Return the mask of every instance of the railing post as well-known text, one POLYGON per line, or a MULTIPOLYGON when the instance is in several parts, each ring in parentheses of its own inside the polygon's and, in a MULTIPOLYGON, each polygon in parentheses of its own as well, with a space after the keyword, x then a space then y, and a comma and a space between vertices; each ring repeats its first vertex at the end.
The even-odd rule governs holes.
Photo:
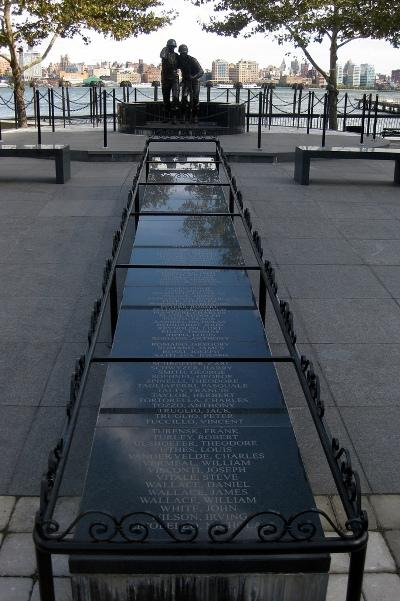
POLYGON ((265 327, 266 315, 266 297, 267 291, 266 286, 262 272, 260 270, 259 287, 259 310, 263 324, 265 327))
MULTIPOLYGON (((116 131, 116 95, 115 88, 113 88, 112 93, 113 112, 113 131, 116 131)), ((135 90, 136 92, 136 87, 135 90)))
POLYGON ((261 150, 261 134, 262 114, 262 94, 260 91, 259 96, 259 103, 258 122, 258 137, 257 148, 261 150))
POLYGON ((106 90, 103 90, 103 126, 104 148, 108 147, 107 126, 107 94, 106 90))
POLYGON ((295 85, 294 89, 293 102, 292 112, 293 112, 292 124, 293 128, 295 124, 295 118, 296 118, 295 114, 296 112, 297 94, 297 85, 295 85))
POLYGON ((71 118, 70 105, 69 88, 67 85, 66 90, 66 99, 67 109, 67 113, 69 124, 70 126, 71 124, 71 118))
POLYGON ((101 120, 102 116, 102 98, 101 87, 99 83, 98 88, 98 105, 99 111, 98 109, 99 120, 101 120))
POLYGON ((365 562, 366 554, 366 545, 362 550, 354 551, 350 554, 350 561, 348 581, 346 597, 346 601, 360 601, 362 592, 362 585, 365 562))
POLYGON ((369 94, 368 103, 368 108, 367 127, 367 135, 369 138, 370 132, 370 125, 371 117, 372 99, 372 93, 369 94))
POLYGON ((41 601, 55 601, 55 596, 53 574, 51 555, 36 548, 36 558, 38 574, 38 578, 40 597, 41 601))
POLYGON ((0 141, 2 141, 2 133, 1 118, 0 121, 0 141))
POLYGON ((129 104, 130 98, 130 90, 128 85, 127 87, 127 97, 126 99, 129 104))
POLYGON ((54 89, 52 88, 50 89, 51 107, 51 115, 52 131, 54 134, 55 130, 55 120, 54 101, 54 89))
POLYGON ((314 128, 313 127, 314 110, 315 98, 315 93, 316 92, 312 91, 311 96, 311 105, 310 124, 310 129, 314 128))
POLYGON ((36 88, 34 85, 32 89, 33 93, 33 102, 34 120, 34 126, 37 127, 37 123, 36 104, 36 88))
POLYGON ((137 89, 135 85, 134 92, 134 101, 136 104, 137 100, 137 89))
POLYGON ((234 196, 231 185, 229 188, 229 211, 232 215, 234 212, 234 196))
POLYGON ((269 105, 269 131, 271 128, 272 121, 273 105, 273 89, 271 86, 270 90, 269 105))
POLYGON ((310 130, 310 120, 311 102, 311 93, 309 90, 308 97, 307 116, 307 134, 309 134, 310 130))
POLYGON ((126 100, 126 87, 124 82, 122 86, 123 90, 123 101, 125 104, 126 100))
POLYGON ((62 88, 62 107, 63 125, 64 129, 66 126, 66 120, 65 101, 65 89, 63 85, 62 88))
POLYGON ((89 88, 89 109, 90 123, 93 124, 93 90, 91 85, 89 88))
POLYGON ((301 111, 302 93, 302 89, 300 86, 298 101, 298 109, 297 124, 297 128, 299 128, 300 124, 301 111))
POLYGON ((154 85, 154 100, 155 102, 158 101, 158 85, 156 82, 154 85))
POLYGON ((323 121, 322 140, 322 147, 325 147, 326 129, 327 117, 328 101, 328 97, 327 93, 325 93, 324 98, 323 117, 323 121))
POLYGON ((374 114, 373 133, 373 137, 374 141, 376 138, 377 122, 378 116, 377 118, 378 108, 378 103, 379 99, 377 94, 375 98, 374 114))
POLYGON ((51 96, 50 89, 49 87, 47 91, 48 109, 48 119, 49 127, 51 124, 51 96))
POLYGON ((263 108, 264 124, 266 127, 267 120, 267 116, 269 104, 269 91, 270 91, 268 87, 266 89, 264 86, 263 104, 263 108))
POLYGON ((226 88, 226 102, 229 103, 229 88, 226 88))
POLYGON ((347 91, 345 94, 344 101, 344 109, 343 122, 343 126, 342 130, 345 132, 346 131, 347 113, 348 95, 347 91))
POLYGON ((210 94, 211 86, 207 86, 207 97, 206 99, 207 103, 210 103, 210 94))
POLYGON ((364 92, 362 103, 363 103, 362 108, 361 130, 360 143, 361 144, 363 143, 364 139, 365 118, 366 106, 366 95, 364 92))
POLYGON ((250 116, 250 111, 251 97, 251 93, 250 89, 248 89, 247 104, 246 126, 246 131, 249 132, 250 116))
POLYGON ((36 90, 35 95, 36 105, 37 125, 38 141, 38 145, 41 145, 42 141, 41 130, 41 125, 40 104, 40 94, 39 90, 36 90))

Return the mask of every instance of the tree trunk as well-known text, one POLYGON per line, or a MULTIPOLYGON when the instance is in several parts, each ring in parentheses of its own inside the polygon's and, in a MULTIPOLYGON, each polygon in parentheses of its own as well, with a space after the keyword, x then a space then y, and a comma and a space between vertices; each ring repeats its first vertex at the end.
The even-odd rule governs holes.
POLYGON ((337 77, 337 36, 338 32, 335 28, 332 32, 330 51, 330 63, 329 76, 327 82, 329 121, 329 128, 333 130, 338 130, 337 110, 338 100, 337 77))
POLYGON ((24 82, 15 47, 10 47, 10 57, 11 59, 10 64, 12 72, 18 119, 18 125, 20 128, 24 128, 28 127, 24 95, 24 88, 25 90, 24 82))

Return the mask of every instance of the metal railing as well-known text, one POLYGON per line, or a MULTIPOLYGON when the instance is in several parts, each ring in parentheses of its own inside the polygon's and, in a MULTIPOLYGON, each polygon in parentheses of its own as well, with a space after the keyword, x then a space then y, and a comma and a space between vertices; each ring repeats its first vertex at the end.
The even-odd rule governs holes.
POLYGON ((227 191, 227 216, 240 220, 255 258, 255 265, 198 266, 188 265, 140 265, 121 263, 120 255, 129 224, 133 219, 136 229, 140 213, 140 188, 147 183, 152 157, 149 146, 153 142, 171 142, 172 138, 154 137, 146 141, 145 150, 137 169, 119 227, 114 234, 111 257, 106 261, 103 278, 102 295, 95 301, 89 328, 87 350, 78 360, 71 380, 70 399, 66 410, 67 418, 61 437, 49 456, 48 466, 41 483, 40 506, 36 516, 34 531, 41 601, 55 601, 51 556, 59 554, 107 556, 133 556, 151 563, 157 554, 161 573, 174 573, 176 567, 170 560, 179 557, 180 566, 186 556, 202 564, 228 560, 240 562, 241 569, 262 571, 262 562, 272 555, 305 555, 320 553, 351 553, 346 601, 358 601, 361 597, 361 590, 368 534, 368 515, 362 510, 360 482, 357 472, 353 470, 349 453, 330 432, 325 419, 325 407, 320 395, 319 379, 310 360, 298 351, 292 313, 287 302, 279 298, 274 269, 269 261, 264 259, 260 235, 253 227, 249 209, 244 206, 243 198, 219 141, 214 138, 179 138, 180 142, 215 142, 215 152, 209 156, 227 181, 207 184, 227 191), (53 516, 75 430, 78 422, 90 371, 96 363, 117 362, 191 362, 214 361, 288 363, 294 368, 347 517, 344 531, 338 527, 324 511, 314 508, 292 516, 284 516, 277 510, 252 514, 231 531, 226 524, 211 524, 207 530, 208 540, 204 542, 198 540, 197 524, 181 524, 175 533, 159 517, 149 512, 133 512, 118 518, 100 510, 78 514, 64 530, 53 516), (136 358, 95 356, 96 345, 106 313, 110 311, 111 329, 115 331, 118 308, 117 271, 129 269, 238 269, 259 272, 258 306, 264 325, 266 320, 267 297, 271 303, 286 343, 288 355, 265 358, 255 357, 196 357, 136 358), (147 520, 156 521, 172 542, 149 542, 147 520), (243 528, 257 519, 262 521, 254 533, 254 541, 233 544, 243 528), (335 535, 328 538, 320 535, 310 518, 317 515, 329 523, 335 535), (75 527, 83 520, 89 520, 88 528, 89 540, 79 540, 75 527))

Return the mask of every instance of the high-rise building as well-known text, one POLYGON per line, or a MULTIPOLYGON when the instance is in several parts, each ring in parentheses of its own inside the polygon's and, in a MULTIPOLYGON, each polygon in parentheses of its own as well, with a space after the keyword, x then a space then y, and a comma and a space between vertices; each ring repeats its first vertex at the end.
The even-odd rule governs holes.
MULTIPOLYGON (((41 54, 37 52, 34 52, 32 48, 28 48, 26 52, 24 51, 20 52, 20 58, 19 56, 20 65, 22 69, 32 61, 40 58, 41 54)), ((40 62, 23 71, 23 75, 24 79, 29 81, 35 79, 42 77, 42 66, 40 62)))
POLYGON ((391 75, 391 79, 393 83, 400 83, 400 69, 396 69, 398 70, 392 70, 391 75))
POLYGON ((302 63, 300 67, 300 73, 303 77, 307 77, 310 67, 309 63, 305 61, 305 62, 302 63))
POLYGON ((212 79, 216 81, 222 82, 229 82, 229 63, 225 60, 221 59, 217 59, 212 62, 212 79))
POLYGON ((375 84, 375 66, 367 63, 365 63, 360 65, 360 86, 367 88, 373 88, 375 84))
POLYGON ((234 65, 229 65, 229 77, 231 81, 245 83, 256 83, 259 79, 259 73, 260 71, 258 63, 255 61, 241 59, 239 62, 234 65))
POLYGON ((292 62, 291 60, 290 69, 292 75, 296 75, 299 73, 300 67, 297 58, 295 58, 292 62))
POLYGON ((360 65, 356 65, 349 59, 345 64, 343 68, 343 84, 352 87, 360 87, 360 78, 361 70, 360 65))

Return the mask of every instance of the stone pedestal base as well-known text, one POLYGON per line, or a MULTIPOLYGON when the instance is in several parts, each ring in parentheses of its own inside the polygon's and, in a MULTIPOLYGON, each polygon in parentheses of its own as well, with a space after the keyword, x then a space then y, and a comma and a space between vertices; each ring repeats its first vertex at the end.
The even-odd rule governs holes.
POLYGON ((73 575, 72 580, 73 601, 325 601, 329 574, 321 574, 261 574, 179 575, 73 575))

